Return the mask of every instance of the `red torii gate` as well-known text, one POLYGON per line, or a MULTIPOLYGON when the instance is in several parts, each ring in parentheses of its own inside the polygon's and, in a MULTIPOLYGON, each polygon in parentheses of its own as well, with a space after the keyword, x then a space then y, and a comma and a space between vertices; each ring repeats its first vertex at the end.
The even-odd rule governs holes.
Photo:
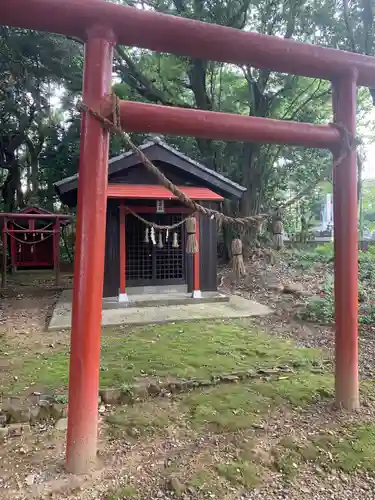
MULTIPOLYGON (((113 49, 115 43, 198 58, 240 64, 250 64, 254 67, 324 79, 332 81, 334 120, 342 125, 354 136, 356 125, 356 86, 360 85, 375 88, 375 58, 244 31, 95 0, 0 0, 0 24, 51 32, 82 38, 85 42, 83 97, 85 104, 102 113, 110 112, 107 96, 111 86, 113 49)), ((103 281, 109 133, 96 119, 86 113, 82 118, 75 264, 71 348, 67 450, 67 469, 72 472, 84 472, 95 462, 97 442, 97 401, 99 378, 102 291, 103 281)), ((358 360, 357 237, 357 189, 356 152, 352 150, 334 171, 335 284, 336 342, 336 404, 353 410, 359 406, 358 360)), ((121 120, 124 130, 161 133, 230 140, 279 143, 329 149, 337 160, 340 151, 341 137, 338 129, 327 125, 316 125, 161 106, 131 102, 121 102, 121 120)))

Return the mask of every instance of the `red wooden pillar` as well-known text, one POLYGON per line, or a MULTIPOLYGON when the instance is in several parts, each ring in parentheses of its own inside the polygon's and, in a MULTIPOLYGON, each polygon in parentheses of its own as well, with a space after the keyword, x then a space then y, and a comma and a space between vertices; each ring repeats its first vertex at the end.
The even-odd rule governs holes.
POLYGON ((3 227, 2 242, 3 246, 2 251, 2 261, 3 259, 2 266, 2 288, 6 288, 7 284, 7 230, 8 222, 6 217, 4 217, 3 227))
POLYGON ((119 219, 120 227, 120 257, 119 255, 120 269, 119 268, 120 277, 119 302, 128 302, 128 298, 126 290, 126 215, 125 208, 123 202, 120 202, 120 215, 119 219))
MULTIPOLYGON (((104 263, 108 162, 109 133, 96 119, 87 114, 82 121, 78 192, 76 240, 73 299, 69 391, 67 449, 67 470, 74 473, 84 473, 96 462, 97 440, 99 372, 104 263)), ((92 27, 86 34, 83 100, 87 105, 95 107, 100 99, 109 92, 111 83, 114 37, 110 29, 99 27, 92 27)))
MULTIPOLYGON (((335 276, 335 378, 336 400, 337 406, 351 410, 359 407, 358 347, 358 238, 357 215, 357 176, 356 151, 354 150, 334 169, 333 177, 334 239, 335 262, 334 266, 335 276)), ((349 133, 354 136, 356 132, 356 75, 352 73, 343 76, 333 84, 333 105, 335 121, 345 126, 349 133)), ((335 151, 334 158, 339 155, 339 151, 335 151)))
POLYGON ((193 298, 201 298, 200 281, 200 235, 199 218, 199 214, 195 214, 196 228, 196 238, 198 245, 198 251, 194 254, 193 259, 193 298))
MULTIPOLYGON (((10 242, 10 254, 12 271, 13 273, 16 269, 17 255, 17 248, 16 241, 13 236, 15 235, 15 233, 11 233, 10 242)), ((11 231, 15 229, 14 223, 10 223, 9 225, 11 231)))
POLYGON ((55 275, 55 280, 56 286, 59 286, 60 282, 60 221, 58 217, 55 224, 53 228, 53 255, 55 275))

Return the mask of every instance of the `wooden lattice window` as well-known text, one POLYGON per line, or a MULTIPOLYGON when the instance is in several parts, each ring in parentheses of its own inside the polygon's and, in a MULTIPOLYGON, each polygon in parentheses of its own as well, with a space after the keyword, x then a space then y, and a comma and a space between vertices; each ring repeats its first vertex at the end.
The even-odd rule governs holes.
MULTIPOLYGON (((134 286, 138 285, 175 284, 185 282, 185 224, 170 232, 166 241, 166 231, 162 232, 163 248, 158 248, 159 236, 159 231, 155 231, 156 246, 152 242, 150 237, 146 243, 145 239, 146 225, 132 215, 126 215, 126 273, 127 283, 134 286), (173 233, 177 233, 178 248, 173 247, 173 233)), ((169 225, 174 224, 182 219, 182 215, 178 214, 141 214, 146 219, 161 225, 169 225)))

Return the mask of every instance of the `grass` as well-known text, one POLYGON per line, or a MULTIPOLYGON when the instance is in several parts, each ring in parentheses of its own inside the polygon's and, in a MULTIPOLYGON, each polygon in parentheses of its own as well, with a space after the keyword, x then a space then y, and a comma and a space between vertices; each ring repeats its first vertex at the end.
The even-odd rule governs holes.
MULTIPOLYGON (((239 322, 228 323, 222 322, 193 322, 182 324, 174 324, 136 328, 129 332, 124 329, 106 329, 103 336, 101 357, 100 382, 102 388, 125 386, 140 377, 149 376, 207 379, 216 374, 221 374, 243 369, 268 368, 280 365, 292 365, 301 368, 322 362, 322 352, 315 349, 296 348, 292 343, 271 337, 257 330, 239 322)), ((52 352, 41 354, 24 353, 22 366, 16 369, 17 380, 13 380, 6 389, 15 393, 19 392, 35 384, 47 390, 58 390, 63 392, 67 388, 68 376, 69 350, 65 347, 55 346, 52 352)))

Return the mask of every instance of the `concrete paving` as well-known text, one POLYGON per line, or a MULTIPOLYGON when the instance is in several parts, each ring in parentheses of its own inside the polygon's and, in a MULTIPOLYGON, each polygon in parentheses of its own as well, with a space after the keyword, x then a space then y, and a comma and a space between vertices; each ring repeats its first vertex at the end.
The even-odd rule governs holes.
MULTIPOLYGON (((161 297, 157 298, 158 303, 152 304, 148 303, 146 307, 137 301, 127 305, 120 305, 112 299, 103 299, 102 326, 127 325, 141 325, 193 320, 241 318, 272 314, 272 309, 253 301, 237 296, 226 296, 216 293, 216 297, 211 293, 201 299, 192 299, 186 296, 186 301, 174 305, 172 294, 165 298, 168 304, 160 305, 161 297), (112 301, 113 307, 109 307, 112 301)), ((48 330, 53 331, 71 328, 71 291, 66 290, 61 295, 54 309, 48 330)))

